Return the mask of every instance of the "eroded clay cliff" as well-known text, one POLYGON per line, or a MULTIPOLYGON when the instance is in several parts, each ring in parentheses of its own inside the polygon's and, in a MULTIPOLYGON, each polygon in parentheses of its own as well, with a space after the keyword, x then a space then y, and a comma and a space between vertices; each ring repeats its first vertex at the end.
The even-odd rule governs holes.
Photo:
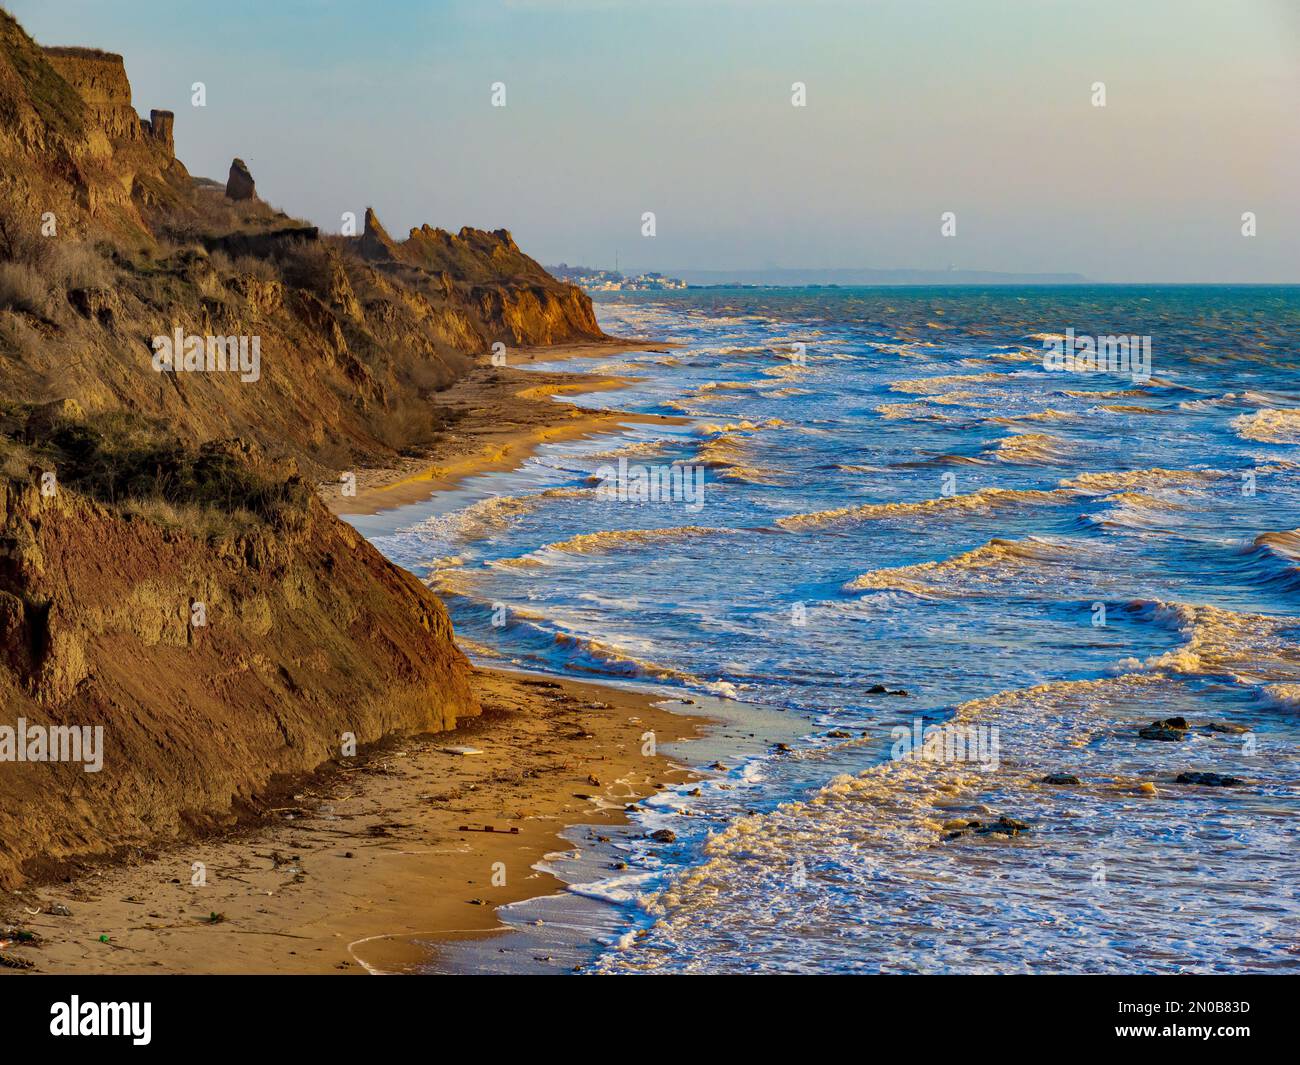
POLYGON ((151 520, 133 518, 69 490, 43 495, 40 485, 8 482, 0 490, 0 725, 103 727, 102 767, 88 773, 85 762, 11 761, 0 764, 0 886, 14 886, 26 874, 55 872, 66 859, 157 843, 190 831, 222 825, 258 807, 258 797, 278 776, 302 774, 343 753, 347 736, 362 746, 395 732, 440 732, 478 709, 443 606, 416 578, 393 566, 309 494, 302 509, 230 539, 213 539, 151 520))
POLYGON ((601 337, 586 296, 546 274, 505 232, 417 230, 401 244, 382 237, 376 220, 361 237, 327 237, 255 198, 232 201, 219 183, 192 178, 173 154, 174 114, 156 108, 140 119, 120 57, 85 48, 42 49, 0 11, 0 725, 104 727, 103 769, 89 774, 80 762, 0 759, 0 887, 85 855, 102 855, 224 823, 257 806, 274 783, 338 756, 347 733, 362 745, 392 733, 439 730, 478 710, 446 613, 419 581, 391 564, 314 500, 313 482, 405 453, 435 454, 447 415, 428 401, 488 354, 493 343, 534 344, 601 337), (207 353, 257 350, 257 367, 158 366, 159 338, 207 340, 207 353))

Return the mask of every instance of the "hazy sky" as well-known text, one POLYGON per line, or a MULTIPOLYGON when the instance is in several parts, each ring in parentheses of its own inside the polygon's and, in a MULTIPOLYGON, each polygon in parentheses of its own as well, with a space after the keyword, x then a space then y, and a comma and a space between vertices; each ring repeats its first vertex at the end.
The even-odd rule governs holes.
POLYGON ((539 260, 641 269, 801 267, 946 268, 1081 272, 1100 280, 1300 281, 1300 0, 372 0, 368 3, 297 0, 5 0, 40 43, 93 45, 124 54, 138 110, 173 109, 178 154, 193 173, 224 180, 233 155, 246 159, 265 200, 336 231, 342 212, 373 205, 394 236, 414 225, 505 227, 539 260), (1242 212, 1257 213, 1258 237, 1241 236, 1242 212), (957 236, 940 237, 940 215, 957 214, 957 236), (206 83, 207 107, 191 107, 190 85, 206 83), (794 81, 807 83, 807 107, 790 105, 794 81), (491 107, 491 85, 505 82, 507 107, 491 107), (640 235, 644 211, 656 212, 657 236, 640 235), (1105 82, 1107 107, 1092 106, 1092 83, 1105 82))

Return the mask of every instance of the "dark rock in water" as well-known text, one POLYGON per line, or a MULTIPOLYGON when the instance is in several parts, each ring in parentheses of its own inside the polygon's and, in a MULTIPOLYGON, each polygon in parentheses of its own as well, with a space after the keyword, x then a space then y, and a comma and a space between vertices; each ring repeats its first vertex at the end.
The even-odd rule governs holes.
POLYGON ((1005 816, 1000 816, 998 820, 992 824, 982 825, 974 830, 979 834, 1004 834, 1011 837, 1030 830, 1030 825, 1005 816))
POLYGON ((905 689, 890 689, 881 684, 875 684, 867 690, 866 694, 881 694, 895 696, 908 696, 909 694, 905 689))
MULTIPOLYGON (((1140 730, 1139 735, 1146 739, 1169 740, 1184 739, 1193 727, 1181 715, 1154 721, 1149 725, 1140 730)), ((1198 731, 1231 734, 1240 734, 1252 731, 1247 727, 1229 723, 1209 722, 1195 727, 1198 731)))
POLYGON ((1157 721, 1139 730, 1140 739, 1177 742, 1186 739, 1188 734, 1185 720, 1181 718, 1172 718, 1162 721, 1157 721))
POLYGON ((1180 784, 1219 787, 1229 787, 1242 786, 1246 781, 1236 777, 1214 773, 1198 772, 1185 772, 1178 775, 1174 783, 1180 784))
POLYGON ((947 840, 956 839, 973 833, 979 835, 998 834, 1012 837, 1031 830, 1028 824, 1003 815, 994 822, 986 822, 977 820, 951 821, 944 824, 945 834, 943 838, 947 840))
POLYGON ((782 753, 790 753, 793 749, 790 744, 783 742, 779 742, 772 745, 774 749, 782 753))
POLYGON ((1058 773, 1053 773, 1040 778, 1040 783, 1055 785, 1079 785, 1081 782, 1079 778, 1070 774, 1058 773))
POLYGON ((657 842, 664 843, 671 843, 676 841, 676 835, 672 830, 666 829, 660 829, 650 834, 649 838, 657 842))
POLYGON ((825 734, 827 738, 851 738, 851 733, 846 731, 837 729, 829 731, 825 734))

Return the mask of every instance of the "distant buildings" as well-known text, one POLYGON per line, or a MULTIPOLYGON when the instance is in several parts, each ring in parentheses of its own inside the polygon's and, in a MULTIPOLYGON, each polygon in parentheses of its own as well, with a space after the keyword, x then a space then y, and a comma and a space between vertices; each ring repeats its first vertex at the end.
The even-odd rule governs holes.
POLYGON ((616 271, 602 270, 581 266, 572 266, 563 263, 545 268, 555 277, 569 282, 589 292, 638 291, 658 291, 687 289, 687 283, 681 279, 666 277, 658 272, 649 272, 632 277, 628 277, 616 271))

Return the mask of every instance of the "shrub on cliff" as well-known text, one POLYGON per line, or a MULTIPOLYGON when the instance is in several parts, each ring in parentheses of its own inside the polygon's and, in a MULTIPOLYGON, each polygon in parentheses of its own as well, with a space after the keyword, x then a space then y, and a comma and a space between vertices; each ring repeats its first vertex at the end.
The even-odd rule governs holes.
MULTIPOLYGON (((170 435, 167 428, 126 413, 103 414, 89 418, 68 417, 49 407, 15 406, 1 421, 11 446, 20 443, 35 464, 56 471, 60 485, 139 515, 170 515, 169 523, 184 524, 183 515, 205 530, 224 525, 203 512, 214 511, 224 515, 249 515, 278 525, 306 512, 311 492, 291 464, 276 464, 261 457, 251 445, 235 440, 210 441, 195 447, 170 435)), ((16 464, 11 455, 7 471, 13 476, 16 464)))
POLYGON ((48 311, 49 301, 45 279, 29 264, 17 262, 0 262, 0 310, 14 310, 44 317, 48 311))
POLYGON ((287 285, 306 290, 320 296, 328 296, 338 260, 328 246, 320 242, 299 239, 285 242, 275 249, 274 262, 287 285))

